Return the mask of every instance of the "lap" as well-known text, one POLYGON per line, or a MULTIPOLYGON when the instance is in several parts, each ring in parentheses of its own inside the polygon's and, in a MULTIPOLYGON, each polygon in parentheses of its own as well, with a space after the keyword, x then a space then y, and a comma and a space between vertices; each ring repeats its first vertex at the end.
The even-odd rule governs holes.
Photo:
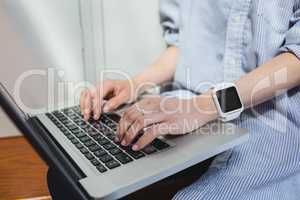
MULTIPOLYGON (((174 175, 154 184, 147 187, 127 196, 123 198, 123 200, 132 199, 146 199, 144 200, 151 199, 170 199, 181 189, 193 183, 207 170, 211 163, 212 159, 209 159, 174 175)), ((47 177, 49 190, 53 200, 68 199, 72 199, 76 200, 78 198, 74 192, 64 180, 57 170, 49 169, 47 177)))
POLYGON ((236 123, 240 126, 250 130, 250 138, 248 142, 233 149, 217 157, 206 174, 191 185, 182 190, 175 195, 174 199, 196 199, 215 200, 220 199, 224 200, 245 199, 296 199, 299 192, 300 184, 299 178, 300 164, 299 156, 300 138, 299 130, 292 122, 285 121, 287 129, 283 131, 276 128, 280 125, 272 126, 257 120, 255 117, 250 117, 246 114, 243 119, 236 123))

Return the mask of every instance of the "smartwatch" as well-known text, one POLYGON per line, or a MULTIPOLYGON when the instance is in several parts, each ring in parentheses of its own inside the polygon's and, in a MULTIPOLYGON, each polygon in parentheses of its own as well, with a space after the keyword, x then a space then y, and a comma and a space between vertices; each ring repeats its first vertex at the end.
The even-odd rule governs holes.
POLYGON ((232 83, 221 83, 223 84, 219 84, 213 88, 212 96, 219 115, 219 119, 224 122, 227 122, 235 119, 239 117, 242 112, 243 112, 244 108, 242 101, 236 86, 232 83))

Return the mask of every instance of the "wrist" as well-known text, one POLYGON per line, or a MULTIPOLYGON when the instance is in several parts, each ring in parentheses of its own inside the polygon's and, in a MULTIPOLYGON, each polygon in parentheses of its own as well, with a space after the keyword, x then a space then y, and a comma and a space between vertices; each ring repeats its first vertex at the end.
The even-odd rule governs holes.
POLYGON ((200 95, 195 98, 196 105, 197 107, 197 111, 202 115, 200 116, 205 116, 205 120, 207 124, 208 123, 217 119, 218 119, 218 111, 213 99, 212 91, 210 89, 209 91, 200 95))
POLYGON ((157 84, 154 82, 150 80, 149 79, 149 78, 142 73, 143 74, 140 74, 132 78, 132 80, 136 87, 135 87, 137 92, 139 95, 150 89, 157 87, 157 84))
POLYGON ((137 95, 138 96, 144 92, 146 90, 145 85, 145 81, 142 77, 138 75, 138 76, 133 77, 131 80, 134 86, 134 89, 137 95))
POLYGON ((133 83, 137 86, 142 84, 144 82, 143 78, 139 75, 134 76, 132 79, 131 79, 133 83))

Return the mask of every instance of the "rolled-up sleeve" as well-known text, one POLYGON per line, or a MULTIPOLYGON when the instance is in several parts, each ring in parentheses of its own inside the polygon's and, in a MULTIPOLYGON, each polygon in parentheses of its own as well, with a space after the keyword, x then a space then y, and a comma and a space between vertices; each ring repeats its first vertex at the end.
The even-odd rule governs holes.
POLYGON ((292 18, 290 21, 290 29, 286 32, 285 41, 284 45, 281 47, 280 52, 288 52, 292 53, 300 59, 300 1, 297 0, 296 2, 297 2, 294 8, 294 13, 292 18))
POLYGON ((173 45, 177 46, 179 42, 179 34, 180 32, 179 27, 180 19, 179 6, 179 1, 182 1, 180 0, 160 0, 160 22, 163 29, 163 33, 165 41, 166 41, 167 45, 173 45))

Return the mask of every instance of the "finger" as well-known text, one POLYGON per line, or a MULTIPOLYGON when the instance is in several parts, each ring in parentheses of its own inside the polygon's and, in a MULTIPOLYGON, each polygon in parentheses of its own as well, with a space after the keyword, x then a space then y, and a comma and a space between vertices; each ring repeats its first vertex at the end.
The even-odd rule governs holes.
POLYGON ((91 100, 92 102, 90 91, 87 91, 86 94, 84 102, 84 119, 85 121, 89 120, 91 112, 92 112, 91 107, 92 107, 92 103, 91 100))
POLYGON ((106 82, 97 87, 97 88, 93 93, 93 101, 94 105, 93 109, 94 117, 95 120, 99 119, 102 112, 103 99, 112 91, 113 91, 113 86, 110 82, 106 82))
POLYGON ((160 124, 154 125, 147 130, 142 137, 140 137, 138 141, 133 145, 132 149, 135 151, 136 151, 140 150, 144 148, 152 142, 153 140, 162 135, 164 135, 168 134, 168 124, 164 123, 162 123, 160 124))
POLYGON ((114 91, 114 84, 109 81, 106 81, 106 82, 102 84, 102 85, 98 87, 99 102, 100 108, 100 113, 102 113, 102 108, 105 103, 106 100, 105 99, 108 95, 110 93, 114 91))
POLYGON ((93 116, 94 120, 98 120, 100 117, 100 111, 101 107, 99 98, 100 98, 98 94, 97 95, 97 91, 96 89, 92 91, 91 94, 92 101, 93 105, 92 103, 93 109, 92 107, 93 112, 93 116))
POLYGON ((104 112, 110 112, 118 108, 121 104, 125 103, 127 99, 126 100, 126 95, 122 93, 123 94, 118 95, 107 102, 106 103, 103 109, 104 112))
POLYGON ((126 111, 121 118, 119 124, 118 124, 116 141, 122 141, 124 136, 124 135, 128 129, 134 122, 138 116, 139 115, 135 112, 132 112, 126 111))
POLYGON ((84 101, 85 103, 86 90, 85 90, 81 92, 80 99, 80 110, 82 115, 84 115, 84 110, 85 106, 84 101))
POLYGON ((128 145, 132 143, 132 142, 140 132, 141 131, 145 128, 156 123, 160 123, 161 122, 165 119, 165 115, 161 114, 142 115, 141 113, 140 115, 124 135, 122 143, 123 143, 126 145, 128 145))

